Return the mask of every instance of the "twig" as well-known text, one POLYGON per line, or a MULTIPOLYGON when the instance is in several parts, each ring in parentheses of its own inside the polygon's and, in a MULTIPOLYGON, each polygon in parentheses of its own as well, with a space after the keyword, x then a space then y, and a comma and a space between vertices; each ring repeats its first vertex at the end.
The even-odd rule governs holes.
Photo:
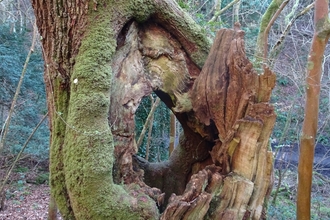
POLYGON ((276 56, 276 54, 279 49, 279 48, 282 44, 285 38, 289 32, 290 29, 296 20, 300 17, 305 14, 311 9, 314 7, 315 3, 314 1, 313 3, 312 3, 304 8, 302 11, 293 18, 290 21, 286 27, 282 34, 273 47, 270 52, 270 54, 272 57, 276 56))
POLYGON ((0 135, 0 139, 2 139, 4 130, 5 130, 5 125, 7 124, 8 116, 7 117, 2 127, 0 135))
POLYGON ((152 117, 151 117, 154 113, 154 112, 159 104, 160 103, 160 99, 158 96, 150 111, 143 128, 137 142, 137 148, 139 148, 142 143, 143 138, 148 126, 150 121, 152 117))
POLYGON ((265 40, 264 45, 264 49, 263 60, 264 64, 265 64, 267 60, 268 46, 268 35, 271 27, 286 5, 288 4, 289 0, 285 0, 280 6, 278 10, 276 12, 267 26, 264 33, 264 38, 265 40))
POLYGON ((204 2, 201 7, 197 9, 194 13, 195 14, 199 12, 209 0, 208 0, 204 2))
POLYGON ((19 160, 23 152, 27 146, 29 142, 35 133, 42 123, 47 117, 48 116, 48 112, 47 112, 34 129, 24 144, 22 148, 16 157, 10 168, 7 172, 5 177, 0 187, 0 201, 5 198, 1 198, 2 193, 4 189, 4 187, 6 183, 9 178, 9 177, 12 172, 12 171, 16 164, 19 160))
POLYGON ((314 174, 320 178, 322 180, 327 183, 330 183, 330 179, 329 179, 325 177, 321 174, 317 172, 314 172, 314 174))
POLYGON ((236 3, 240 1, 241 0, 234 0, 222 9, 219 11, 215 12, 214 16, 207 22, 210 23, 215 22, 218 17, 219 16, 225 11, 235 4, 236 3))

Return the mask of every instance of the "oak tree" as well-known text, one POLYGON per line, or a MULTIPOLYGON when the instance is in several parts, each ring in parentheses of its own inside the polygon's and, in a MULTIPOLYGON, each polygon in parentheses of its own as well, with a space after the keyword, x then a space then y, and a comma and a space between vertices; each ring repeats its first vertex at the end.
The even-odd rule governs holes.
POLYGON ((96 0, 56 1, 32 0, 38 28, 42 38, 43 52, 45 63, 45 79, 50 122, 51 137, 50 156, 50 177, 51 193, 64 219, 226 219, 265 218, 265 206, 272 184, 272 154, 268 149, 268 142, 275 120, 274 108, 268 103, 275 82, 275 75, 265 67, 263 74, 258 75, 244 53, 244 34, 237 25, 234 29, 223 29, 218 32, 212 46, 201 28, 171 0, 136 0, 126 1, 96 0), (183 129, 178 146, 173 151, 168 161, 151 163, 137 156, 134 129, 134 114, 142 98, 151 94, 153 91, 171 110, 181 124, 183 129))

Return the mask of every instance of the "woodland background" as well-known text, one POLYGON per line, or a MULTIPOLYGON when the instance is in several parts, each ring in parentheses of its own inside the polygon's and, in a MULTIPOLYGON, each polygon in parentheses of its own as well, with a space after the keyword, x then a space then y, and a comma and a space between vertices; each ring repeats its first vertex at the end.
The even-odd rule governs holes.
MULTIPOLYGON (((276 159, 275 170, 276 180, 270 202, 269 215, 270 219, 295 219, 295 201, 299 135, 301 131, 304 114, 304 90, 307 58, 313 34, 313 8, 303 11, 314 1, 310 0, 291 0, 281 13, 270 31, 269 40, 269 45, 271 68, 277 75, 277 83, 272 96, 272 104, 276 107, 277 119, 271 139, 272 145, 276 159), (280 48, 273 50, 274 47, 292 19, 293 22, 280 48)), ((0 0, 0 127, 2 133, 23 67, 31 44, 34 20, 32 7, 29 0, 0 0)), ((31 132, 47 112, 46 100, 43 79, 43 70, 44 66, 41 46, 38 42, 29 62, 10 125, 4 148, 0 155, 1 160, 0 170, 5 171, 21 149, 31 132)), ((271 0, 242 0, 225 10, 218 17, 214 17, 215 13, 229 5, 232 0, 178 0, 180 7, 187 11, 204 29, 206 35, 212 39, 219 28, 232 28, 235 21, 239 21, 245 33, 246 52, 248 56, 253 57, 258 34, 261 17, 269 5, 271 0)), ((328 190, 330 182, 330 115, 330 45, 328 44, 324 57, 322 79, 319 120, 319 127, 317 141, 312 206, 313 219, 330 219, 330 195, 328 190)), ((150 122, 146 124, 146 120, 156 99, 156 95, 144 98, 136 114, 136 140, 140 137, 143 126, 147 128, 141 137, 142 142, 139 148, 139 155, 145 157, 150 161, 162 161, 168 158, 169 153, 171 125, 171 113, 161 101, 155 109, 150 122)), ((24 192, 30 189, 24 186, 30 182, 31 172, 34 178, 33 183, 38 184, 47 184, 47 169, 49 134, 47 122, 44 122, 29 142, 19 163, 15 168, 10 182, 11 186, 6 191, 6 199, 20 202, 23 198, 18 198, 16 192, 20 190, 24 192)), ((180 124, 175 122, 176 132, 174 143, 178 141, 180 130, 180 124)))

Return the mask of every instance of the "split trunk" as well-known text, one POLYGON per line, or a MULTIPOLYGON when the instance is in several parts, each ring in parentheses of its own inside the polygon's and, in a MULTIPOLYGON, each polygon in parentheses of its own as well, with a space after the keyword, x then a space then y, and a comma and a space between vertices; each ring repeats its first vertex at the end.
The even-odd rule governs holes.
POLYGON ((268 102, 276 77, 266 67, 262 76, 256 74, 244 51, 244 33, 237 28, 233 30, 225 29, 219 31, 211 49, 210 44, 200 27, 172 1, 147 0, 143 1, 52 1, 32 0, 42 41, 45 63, 45 79, 50 117, 51 140, 50 155, 50 178, 51 192, 64 219, 259 219, 265 217, 265 205, 272 186, 272 154, 267 143, 275 121, 274 109, 268 102), (154 91, 173 113, 184 128, 179 142, 167 162, 151 163, 135 155, 136 151, 134 115, 143 97, 150 95, 154 91))

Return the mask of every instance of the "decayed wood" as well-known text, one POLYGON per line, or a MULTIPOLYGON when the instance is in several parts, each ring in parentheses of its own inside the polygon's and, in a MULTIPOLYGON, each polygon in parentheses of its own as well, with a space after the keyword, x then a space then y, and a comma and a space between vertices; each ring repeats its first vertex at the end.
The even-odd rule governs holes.
POLYGON ((142 56, 139 50, 138 37, 138 31, 137 24, 133 23, 129 28, 127 32, 126 41, 118 51, 113 59, 113 82, 110 111, 110 122, 113 136, 116 144, 114 152, 116 160, 115 165, 114 180, 117 184, 123 182, 127 184, 138 181, 137 178, 142 177, 137 173, 132 170, 132 157, 137 151, 135 139, 135 129, 134 114, 143 96, 149 95, 152 91, 143 73, 144 68, 141 62, 142 56))
MULTIPOLYGON (((118 183, 124 182, 128 184, 137 181, 136 175, 139 176, 139 172, 135 173, 132 168, 131 158, 136 152, 136 145, 134 139, 134 128, 135 126, 134 115, 142 97, 149 95, 153 90, 159 94, 163 94, 162 101, 179 114, 184 114, 188 111, 191 111, 191 105, 188 92, 192 85, 192 77, 196 75, 199 70, 197 66, 191 63, 187 64, 188 60, 187 54, 183 51, 178 41, 161 27, 151 23, 144 25, 138 25, 134 21, 127 29, 125 40, 121 45, 113 60, 113 70, 114 74, 110 110, 110 123, 115 143, 115 156, 116 160, 115 181, 118 183)), ((178 187, 167 184, 152 184, 164 190, 160 185, 164 185, 169 189, 180 189, 175 192, 183 192, 186 179, 190 170, 191 160, 196 161, 201 157, 205 159, 209 149, 205 145, 204 140, 197 134, 192 132, 186 131, 185 136, 197 136, 183 139, 185 149, 180 156, 175 155, 171 163, 175 167, 170 169, 170 174, 179 169, 174 165, 178 162, 187 164, 181 166, 181 170, 176 175, 179 177, 174 184, 178 184, 178 187), (190 145, 195 147, 195 141, 200 144, 200 149, 205 153, 202 153, 194 148, 194 152, 188 153, 184 156, 183 152, 189 152, 186 142, 191 142, 190 145), (189 154, 199 153, 194 157, 189 154)), ((170 165, 165 165, 161 164, 157 166, 147 166, 156 171, 145 171, 146 175, 145 179, 149 182, 148 173, 158 173, 157 177, 153 177, 154 182, 160 182, 168 172, 170 165), (164 167, 163 171, 159 172, 159 167, 164 167)), ((181 119, 181 123, 186 123, 181 119)))
POLYGON ((209 209, 209 205, 213 196, 211 195, 218 191, 221 185, 222 179, 218 172, 218 168, 214 166, 209 166, 195 174, 192 176, 190 182, 187 184, 185 192, 180 196, 177 196, 173 193, 168 202, 170 203, 161 217, 161 219, 203 219, 209 209), (204 187, 211 183, 206 191, 204 187))
POLYGON ((255 160, 256 155, 259 150, 260 144, 257 143, 261 132, 262 126, 262 122, 255 120, 239 120, 239 127, 236 134, 240 139, 240 142, 236 148, 235 152, 233 153, 231 167, 231 171, 232 171, 249 180, 252 181, 255 175, 256 169, 256 164, 257 160, 255 160))
POLYGON ((236 120, 242 117, 244 113, 244 109, 255 92, 250 87, 255 84, 257 76, 252 69, 252 65, 245 57, 242 36, 244 35, 242 31, 236 31, 225 29, 218 32, 213 46, 207 59, 200 75, 195 81, 193 96, 197 98, 193 101, 193 108, 199 120, 207 125, 213 120, 218 130, 220 142, 224 142, 227 137, 229 130, 231 130, 236 120))
POLYGON ((244 178, 234 173, 227 176, 224 181, 219 198, 216 198, 218 202, 216 205, 214 210, 210 210, 210 214, 209 219, 241 219, 245 216, 248 209, 248 202, 253 190, 253 183, 247 179, 244 178))
POLYGON ((190 212, 192 205, 200 210, 198 219, 244 219, 248 218, 257 219, 262 218, 264 202, 272 186, 272 174, 273 170, 272 163, 272 153, 268 151, 268 140, 275 122, 276 115, 272 106, 268 103, 271 92, 275 84, 275 75, 266 67, 263 75, 258 75, 253 69, 252 65, 245 56, 243 32, 225 29, 219 31, 200 75, 193 84, 192 99, 193 112, 200 122, 206 126, 216 126, 218 133, 218 138, 215 142, 210 154, 214 164, 203 169, 203 166, 197 165, 202 170, 192 176, 184 193, 180 196, 172 195, 168 206, 163 214, 162 219, 173 217, 170 219, 191 219, 196 218, 196 213, 190 212), (211 179, 218 179, 216 183, 211 179))

